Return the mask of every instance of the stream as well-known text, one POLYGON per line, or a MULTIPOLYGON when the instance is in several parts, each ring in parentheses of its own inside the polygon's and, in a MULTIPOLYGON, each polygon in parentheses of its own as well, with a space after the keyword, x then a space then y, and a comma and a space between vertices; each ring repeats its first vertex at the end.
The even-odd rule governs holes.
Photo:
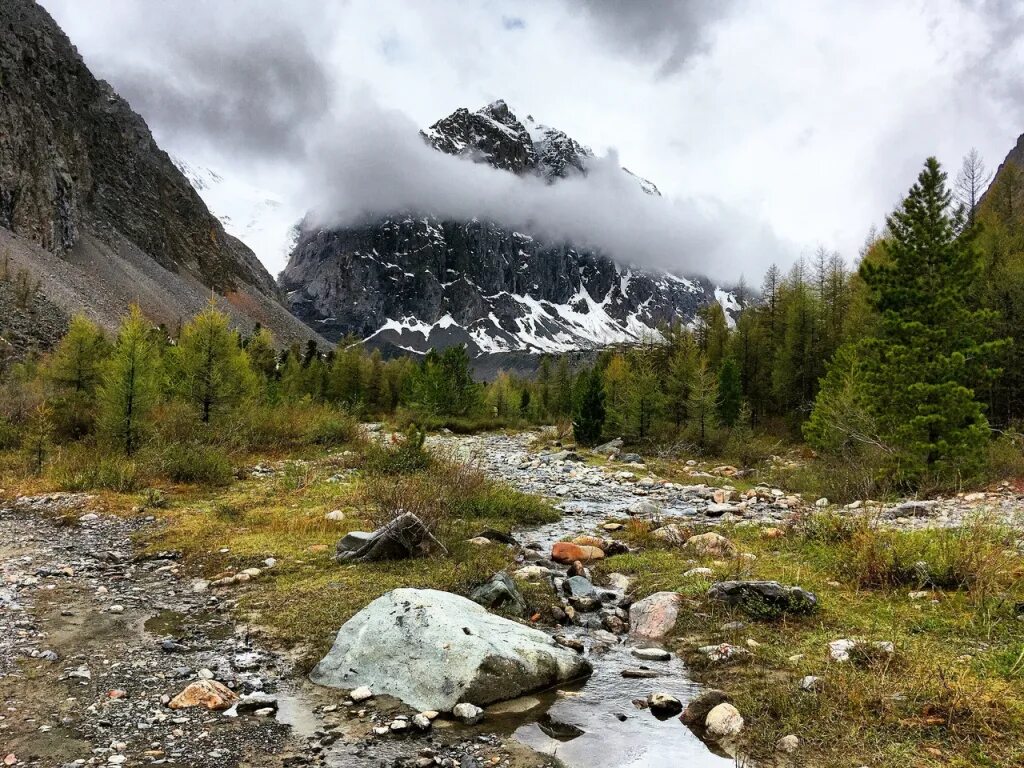
MULTIPOLYGON (((701 690, 689 677, 685 665, 674 656, 668 661, 642 661, 631 654, 634 647, 652 647, 649 641, 634 642, 628 635, 612 636, 608 632, 577 626, 562 633, 582 640, 594 669, 592 677, 577 687, 540 697, 540 704, 519 715, 488 716, 488 726, 500 730, 505 720, 515 739, 542 753, 558 758, 568 768, 620 768, 662 765, 682 765, 694 768, 723 768, 737 765, 733 757, 714 752, 674 716, 662 721, 647 710, 638 708, 632 702, 656 692, 670 693, 685 705, 701 690), (661 674, 654 679, 628 679, 622 676, 623 669, 645 666, 661 674)), ((557 506, 564 514, 560 521, 515 532, 524 547, 547 554, 553 543, 568 536, 595 533, 611 514, 620 516, 627 507, 643 498, 657 502, 666 517, 694 517, 707 502, 685 487, 645 487, 604 468, 558 460, 540 463, 528 450, 531 434, 433 438, 432 443, 523 491, 563 499, 557 506)), ((647 473, 638 468, 633 474, 644 477, 647 473)))

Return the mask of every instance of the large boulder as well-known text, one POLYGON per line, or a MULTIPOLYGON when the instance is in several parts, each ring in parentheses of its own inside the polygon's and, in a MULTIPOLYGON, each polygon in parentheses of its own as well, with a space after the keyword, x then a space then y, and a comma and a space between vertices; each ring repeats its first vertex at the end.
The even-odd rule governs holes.
POLYGON ((631 635, 653 639, 659 639, 665 637, 675 625, 682 600, 682 596, 674 592, 658 592, 634 603, 629 609, 630 629, 631 635))
POLYGON ((725 581, 715 583, 709 588, 707 596, 710 601, 740 608, 749 615, 758 618, 775 618, 789 614, 810 614, 817 608, 817 599, 814 594, 796 586, 785 586, 776 581, 725 581))
POLYGON ((468 599, 445 591, 409 589, 396 589, 374 600, 342 626, 330 651, 310 674, 313 683, 344 689, 367 686, 376 694, 392 695, 417 710, 451 711, 457 703, 471 703, 480 706, 517 697, 591 674, 590 664, 576 653, 561 646, 543 632, 495 615, 468 599))

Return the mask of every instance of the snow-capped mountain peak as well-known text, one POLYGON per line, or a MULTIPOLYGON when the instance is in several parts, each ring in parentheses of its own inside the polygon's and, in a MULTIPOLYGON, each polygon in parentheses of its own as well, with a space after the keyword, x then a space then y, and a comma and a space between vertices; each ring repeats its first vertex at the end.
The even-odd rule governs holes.
MULTIPOLYGON (((513 231, 483 220, 445 221, 413 213, 387 216, 371 223, 345 229, 304 231, 281 278, 293 311, 330 339, 354 334, 373 346, 417 352, 463 342, 475 354, 499 352, 558 352, 657 338, 661 324, 693 321, 699 307, 717 301, 732 312, 735 297, 702 279, 620 264, 599 253, 574 248, 571 244, 546 242, 530 233, 513 231)), ((554 185, 571 176, 586 175, 595 153, 565 133, 528 117, 522 120, 501 99, 473 112, 462 107, 420 133, 433 148, 519 175, 538 175, 554 185)), ((624 169, 650 195, 660 194, 653 184, 624 169)))

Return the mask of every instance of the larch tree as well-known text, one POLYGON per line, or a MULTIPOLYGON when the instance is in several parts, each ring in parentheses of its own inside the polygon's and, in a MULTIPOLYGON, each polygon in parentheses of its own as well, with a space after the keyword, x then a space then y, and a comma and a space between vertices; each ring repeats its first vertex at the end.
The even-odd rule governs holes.
POLYGON ((45 377, 53 392, 50 418, 58 432, 72 438, 78 438, 90 432, 95 416, 96 395, 103 371, 103 365, 110 352, 110 345, 99 327, 83 315, 75 315, 71 320, 67 332, 54 350, 45 366, 45 377))
POLYGON ((133 304, 119 329, 112 354, 105 364, 97 395, 99 410, 98 420, 101 433, 127 455, 133 454, 140 446, 151 411, 159 396, 158 376, 159 346, 151 332, 152 328, 137 305, 133 304))
POLYGON ((215 414, 238 403, 254 392, 255 376, 237 335, 230 327, 227 315, 219 310, 212 300, 206 309, 184 325, 173 355, 172 365, 176 374, 176 388, 185 401, 196 407, 203 422, 208 423, 215 414))

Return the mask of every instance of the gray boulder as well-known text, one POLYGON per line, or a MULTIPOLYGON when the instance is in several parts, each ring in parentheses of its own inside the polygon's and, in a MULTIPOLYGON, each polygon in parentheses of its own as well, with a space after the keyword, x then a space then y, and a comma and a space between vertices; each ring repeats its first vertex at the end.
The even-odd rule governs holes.
POLYGON ((724 581, 715 583, 708 589, 707 596, 709 600, 740 608, 749 615, 759 618, 775 618, 788 614, 806 615, 812 613, 817 607, 817 599, 814 594, 797 586, 785 586, 776 581, 724 581))
POLYGON ((396 589, 373 601, 342 626, 332 648, 310 674, 312 682, 345 690, 366 685, 378 695, 392 695, 417 710, 451 711, 458 703, 470 703, 480 706, 517 697, 591 674, 591 665, 578 654, 557 644, 550 636, 538 630, 492 614, 478 604, 460 596, 436 590, 396 589))
POLYGON ((513 581, 504 571, 497 573, 486 583, 476 588, 470 595, 470 599, 488 609, 506 608, 520 616, 526 615, 529 610, 528 604, 513 581))
POLYGON ((620 438, 616 438, 593 449, 595 453, 607 455, 612 455, 620 451, 623 445, 623 440, 620 438))

